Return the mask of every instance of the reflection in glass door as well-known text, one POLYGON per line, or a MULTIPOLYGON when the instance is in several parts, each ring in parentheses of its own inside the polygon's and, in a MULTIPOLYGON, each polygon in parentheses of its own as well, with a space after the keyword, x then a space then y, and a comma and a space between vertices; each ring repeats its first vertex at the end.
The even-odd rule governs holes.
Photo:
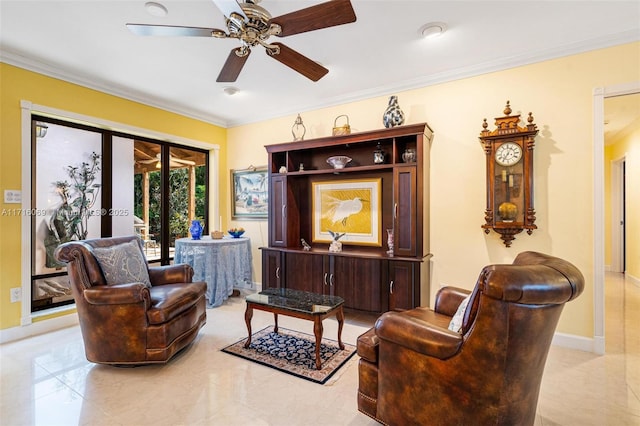
POLYGON ((102 173, 102 166, 103 143, 101 134, 86 128, 71 127, 52 122, 32 121, 32 150, 34 158, 32 184, 32 208, 29 212, 32 220, 32 233, 33 237, 31 263, 31 310, 36 311, 64 305, 74 302, 66 272, 66 265, 57 261, 54 257, 54 252, 58 245, 69 241, 100 237, 103 212, 100 196, 103 182, 102 173))

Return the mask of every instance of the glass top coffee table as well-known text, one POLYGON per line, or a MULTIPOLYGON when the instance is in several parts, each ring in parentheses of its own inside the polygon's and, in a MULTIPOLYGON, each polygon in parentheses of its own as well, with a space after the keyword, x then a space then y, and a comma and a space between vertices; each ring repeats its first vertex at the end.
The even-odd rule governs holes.
POLYGON ((338 345, 341 350, 346 349, 341 340, 341 335, 344 322, 344 316, 343 309, 344 299, 337 296, 331 296, 290 289, 278 288, 271 288, 258 293, 252 294, 246 297, 245 321, 248 329, 248 338, 244 345, 245 349, 250 346, 252 337, 251 322, 254 309, 270 312, 274 313, 274 332, 278 333, 278 314, 314 321, 316 368, 321 369, 320 347, 323 331, 322 319, 335 315, 338 322, 338 345))

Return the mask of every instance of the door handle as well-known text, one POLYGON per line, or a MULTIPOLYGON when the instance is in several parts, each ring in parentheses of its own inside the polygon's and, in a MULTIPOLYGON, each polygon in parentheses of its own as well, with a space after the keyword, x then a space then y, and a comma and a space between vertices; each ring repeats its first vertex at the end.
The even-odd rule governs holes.
POLYGON ((329 280, 330 286, 333 286, 334 284, 334 274, 330 274, 330 278, 329 280))
POLYGON ((280 279, 280 267, 277 267, 275 273, 276 278, 279 279, 280 279))
POLYGON ((390 285, 390 294, 393 294, 394 290, 394 280, 391 280, 390 285))
POLYGON ((324 286, 328 285, 327 284, 327 277, 328 273, 325 272, 324 274, 323 281, 324 286))

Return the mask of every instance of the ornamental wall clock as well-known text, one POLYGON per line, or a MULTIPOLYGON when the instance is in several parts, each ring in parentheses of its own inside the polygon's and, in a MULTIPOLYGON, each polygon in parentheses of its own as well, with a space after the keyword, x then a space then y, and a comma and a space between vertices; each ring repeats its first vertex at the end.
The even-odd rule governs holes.
POLYGON ((535 138, 538 132, 537 127, 533 122, 533 117, 530 111, 526 126, 520 127, 520 115, 510 115, 512 111, 508 100, 504 112, 505 116, 495 118, 496 130, 489 131, 486 117, 483 122, 483 128, 479 138, 486 155, 486 197, 485 224, 481 226, 488 235, 492 229, 498 233, 506 246, 510 247, 514 237, 525 229, 530 236, 537 227, 534 223, 536 218, 533 203, 533 158, 535 138))

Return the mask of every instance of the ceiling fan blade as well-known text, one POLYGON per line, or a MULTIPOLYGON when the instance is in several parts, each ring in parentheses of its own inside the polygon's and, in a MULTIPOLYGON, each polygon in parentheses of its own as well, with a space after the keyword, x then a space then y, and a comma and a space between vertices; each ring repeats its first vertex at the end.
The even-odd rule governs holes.
POLYGON ((193 161, 191 160, 181 159, 176 157, 172 157, 171 156, 170 161, 184 165, 194 166, 197 164, 193 161))
POLYGON ((126 26, 133 34, 144 36, 186 36, 213 37, 212 32, 219 32, 226 33, 220 29, 211 28, 186 27, 182 26, 156 25, 140 24, 135 24, 127 23, 126 26))
POLYGON ((212 0, 213 2, 224 15, 227 18, 231 18, 232 14, 234 13, 242 17, 243 20, 247 18, 244 12, 236 0, 212 0))
POLYGON ((241 51, 241 47, 231 50, 231 51, 221 71, 217 78, 216 82, 234 82, 237 78, 249 56, 251 50, 247 49, 247 53, 243 56, 239 56, 235 53, 241 51))
POLYGON ((267 53, 275 59, 310 79, 313 81, 317 81, 328 73, 328 69, 310 59, 296 51, 280 43, 272 43, 279 48, 279 53, 277 54, 270 53, 270 49, 267 49, 267 53))
POLYGON ((273 18, 269 22, 280 25, 282 30, 279 36, 282 37, 339 25, 355 22, 356 16, 352 6, 350 0, 333 0, 273 18))

